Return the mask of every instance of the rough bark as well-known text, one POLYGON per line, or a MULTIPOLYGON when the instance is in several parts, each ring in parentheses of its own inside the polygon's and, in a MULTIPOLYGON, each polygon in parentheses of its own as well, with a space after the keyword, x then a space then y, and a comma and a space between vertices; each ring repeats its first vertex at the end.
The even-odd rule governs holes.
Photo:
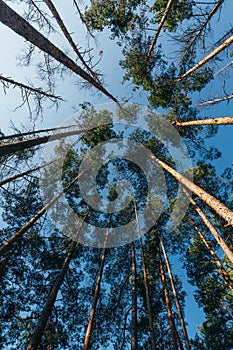
POLYGON ((118 102, 116 98, 111 94, 100 84, 80 67, 72 60, 40 33, 25 20, 20 16, 12 9, 2 0, 0 0, 0 21, 5 25, 21 36, 29 42, 30 42, 41 50, 49 55, 72 71, 90 84, 95 87, 104 94, 115 102, 118 102))
POLYGON ((40 345, 42 336, 44 331, 46 327, 47 322, 50 316, 56 300, 58 292, 64 279, 64 277, 67 271, 73 254, 77 244, 77 242, 72 242, 70 249, 66 257, 62 267, 52 287, 50 292, 46 303, 37 324, 29 343, 27 347, 27 350, 37 350, 39 345, 40 345))
POLYGON ((202 210, 198 207, 196 203, 191 197, 187 191, 183 188, 183 190, 190 202, 194 207, 196 211, 202 219, 206 226, 210 231, 217 242, 224 252, 231 262, 233 265, 233 253, 227 245, 221 236, 211 223, 202 210))
POLYGON ((149 324, 150 333, 151 345, 151 350, 157 350, 156 344, 156 340, 154 331, 153 322, 152 311, 150 298, 149 291, 148 281, 146 265, 145 256, 143 246, 142 238, 141 234, 140 225, 138 218, 138 215, 137 210, 135 202, 134 204, 135 212, 139 239, 141 252, 142 256, 143 276, 145 289, 146 295, 146 299, 148 312, 149 324))
POLYGON ((65 193, 71 188, 74 184, 83 174, 84 173, 80 173, 72 180, 68 186, 64 188, 64 190, 60 192, 49 201, 51 202, 48 203, 32 218, 21 228, 3 244, 0 248, 0 256, 10 250, 13 244, 20 239, 21 236, 28 231, 29 228, 33 226, 33 225, 38 219, 42 217, 45 212, 65 193))
POLYGON ((183 122, 179 122, 177 121, 173 123, 177 126, 185 127, 188 126, 205 125, 222 125, 233 124, 233 117, 222 117, 218 118, 215 118, 199 120, 194 120, 183 122))
POLYGON ((184 337, 186 346, 186 349, 188 350, 192 349, 190 347, 189 339, 185 323, 179 300, 177 294, 173 277, 170 265, 166 251, 161 237, 159 237, 162 250, 166 265, 170 281, 174 297, 178 314, 180 322, 184 337))
POLYGON ((100 286, 102 278, 103 271, 106 254, 107 248, 106 249, 109 232, 109 227, 106 232, 105 240, 104 244, 102 257, 101 260, 99 272, 95 289, 94 300, 92 306, 91 312, 90 313, 89 320, 88 324, 84 341, 84 346, 83 350, 88 350, 89 348, 92 332, 93 326, 96 310, 96 308, 99 296, 100 286))
POLYGON ((137 298, 136 279, 136 267, 135 248, 134 243, 133 241, 131 245, 132 255, 132 319, 131 338, 131 350, 137 350, 138 348, 138 343, 137 324, 137 298))
POLYGON ((230 225, 233 226, 233 212, 225 205, 220 201, 203 189, 197 185, 165 163, 157 158, 151 153, 150 152, 149 157, 155 161, 164 169, 172 175, 177 181, 183 185, 188 189, 195 194, 201 199, 208 205, 218 214, 230 225))
POLYGON ((203 234, 195 224, 193 220, 190 217, 189 220, 195 229, 197 233, 206 247, 209 253, 213 259, 213 261, 217 267, 220 275, 225 281, 227 284, 230 290, 233 291, 233 280, 232 280, 222 264, 220 260, 205 238, 203 234))
POLYGON ((233 36, 231 36, 223 43, 214 50, 208 55, 204 58, 197 64, 181 76, 172 80, 176 83, 179 82, 185 79, 190 75, 200 68, 218 54, 222 51, 226 49, 227 47, 233 43, 233 36))

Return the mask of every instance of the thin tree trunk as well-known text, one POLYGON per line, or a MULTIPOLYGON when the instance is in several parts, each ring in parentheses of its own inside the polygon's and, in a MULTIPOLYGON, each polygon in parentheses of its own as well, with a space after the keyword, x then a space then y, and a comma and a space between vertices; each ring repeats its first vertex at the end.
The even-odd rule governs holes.
POLYGON ((89 73, 97 80, 98 80, 96 73, 92 71, 92 70, 87 64, 83 58, 73 40, 66 27, 57 10, 51 0, 44 0, 44 1, 53 15, 63 33, 65 37, 69 43, 75 53, 89 73))
POLYGON ((10 84, 14 86, 14 87, 18 87, 21 89, 26 90, 37 95, 41 95, 46 97, 50 99, 57 100, 64 100, 59 96, 58 96, 48 93, 44 91, 39 88, 34 88, 24 84, 11 79, 0 75, 0 80, 3 84, 3 87, 7 88, 8 86, 5 84, 10 84))
POLYGON ((99 273, 95 289, 94 299, 91 310, 88 324, 84 341, 84 346, 83 350, 88 350, 89 348, 92 332, 93 326, 96 310, 96 308, 99 296, 100 286, 102 278, 103 271, 106 254, 107 250, 106 245, 107 247, 107 242, 109 235, 109 228, 107 228, 104 245, 103 250, 103 252, 100 265, 99 273))
POLYGON ((188 350, 192 349, 190 347, 189 339, 185 323, 178 296, 177 295, 177 294, 173 277, 170 265, 166 251, 161 237, 159 237, 160 241, 160 243, 164 257, 167 268, 168 273, 170 280, 171 285, 175 301, 178 314, 184 337, 186 346, 186 349, 188 350))
POLYGON ((80 134, 90 130, 92 129, 82 129, 80 130, 63 132, 54 134, 31 138, 25 140, 21 140, 7 143, 4 143, 0 145, 0 156, 5 156, 14 153, 18 151, 22 151, 29 148, 49 142, 71 136, 80 134))
POLYGON ((58 292, 64 279, 64 277, 67 271, 73 254, 76 247, 77 243, 75 240, 71 245, 70 249, 66 257, 62 267, 54 283, 50 292, 46 303, 40 317, 38 322, 34 331, 27 347, 27 350, 37 350, 37 349, 41 342, 41 339, 43 335, 48 319, 50 316, 56 300, 58 292))
POLYGON ((0 141, 2 140, 6 140, 14 138, 18 138, 26 136, 35 135, 41 133, 46 133, 52 131, 56 131, 61 130, 68 129, 72 127, 77 127, 77 125, 73 125, 69 126, 59 127, 55 128, 43 129, 33 131, 23 132, 24 133, 19 133, 8 135, 0 136, 0 141))
POLYGON ((131 339, 131 350, 137 350, 138 348, 138 343, 137 324, 137 298, 136 279, 136 265, 135 248, 134 243, 133 241, 131 245, 132 255, 132 320, 131 339))
POLYGON ((169 14, 171 8, 174 2, 174 0, 169 0, 166 7, 163 15, 160 22, 157 30, 154 36, 149 49, 146 55, 146 58, 143 65, 144 67, 146 66, 153 51, 160 33, 163 26, 169 14))
MULTIPOLYGON (((194 120, 183 122, 179 122, 177 121, 173 123, 177 126, 185 127, 188 126, 205 125, 222 125, 233 124, 233 117, 222 117, 218 118, 215 118, 199 120, 194 120)), ((232 96, 233 98, 233 95, 232 96)))
POLYGON ((195 201, 194 201, 186 190, 186 189, 183 188, 183 190, 185 194, 196 211, 202 219, 206 226, 210 231, 217 242, 224 252, 231 262, 233 265, 233 253, 227 245, 221 236, 211 223, 204 213, 203 212, 197 205, 195 201))
POLYGON ((176 329, 175 324, 172 313, 171 302, 167 285, 166 278, 163 266, 163 264, 159 247, 158 246, 159 261, 159 265, 160 277, 162 282, 164 294, 165 301, 167 312, 170 329, 171 333, 173 348, 174 350, 178 350, 178 346, 177 342, 178 338, 177 330, 176 329))
POLYGON ((227 39, 227 40, 214 50, 197 64, 192 68, 182 75, 182 76, 172 80, 175 82, 179 82, 183 80, 200 68, 210 60, 233 43, 233 36, 232 36, 227 39))
POLYGON ((200 198, 214 210, 218 214, 224 219, 226 220, 229 225, 233 226, 233 212, 220 201, 200 187, 178 172, 162 161, 158 159, 151 153, 150 152, 149 157, 158 163, 164 169, 168 172, 180 183, 195 194, 200 198))
POLYGON ((207 105, 216 104, 223 101, 228 101, 233 98, 233 94, 219 98, 211 100, 198 103, 198 107, 199 106, 207 105))
POLYGON ((87 82, 95 87, 104 94, 115 102, 118 103, 117 99, 111 94, 100 84, 80 67, 72 60, 40 33, 34 28, 25 20, 20 16, 12 9, 2 0, 0 0, 0 21, 5 25, 12 29, 13 31, 21 36, 29 42, 30 42, 44 52, 48 54, 78 75, 87 82))
POLYGON ((206 247, 208 251, 212 257, 214 262, 216 265, 218 269, 218 271, 222 278, 224 279, 228 286, 231 291, 233 291, 233 280, 232 280, 222 264, 220 260, 205 238, 203 234, 195 224, 193 220, 189 217, 189 221, 190 221, 201 239, 206 247))
POLYGON ((197 32, 193 38, 188 42, 188 46, 186 46, 185 50, 182 55, 179 63, 181 63, 183 60, 185 56, 189 51, 191 47, 192 47, 199 37, 201 33, 213 16, 217 11, 223 3, 225 1, 223 0, 219 0, 214 6, 208 15, 206 19, 200 26, 197 32))
POLYGON ((0 182, 0 186, 2 186, 19 178, 27 175, 31 174, 31 173, 41 169, 59 160, 61 158, 58 158, 43 164, 39 166, 33 168, 21 173, 19 173, 3 180, 1 181, 0 182))
POLYGON ((155 335, 154 331, 153 322, 152 311, 150 298, 149 291, 148 280, 146 266, 145 256, 144 252, 142 239, 140 227, 140 223, 139 223, 137 210, 135 202, 134 203, 134 204, 136 219, 138 231, 139 239, 140 243, 140 247, 142 256, 143 276, 145 289, 146 293, 146 299, 148 311, 149 324, 151 341, 151 349, 153 350, 157 350, 156 343, 155 335))
POLYGON ((6 252, 9 251, 13 244, 20 239, 20 238, 24 233, 28 231, 29 228, 33 226, 33 225, 39 218, 43 216, 43 215, 59 198, 71 188, 74 184, 83 174, 83 172, 79 174, 70 182, 71 183, 49 201, 51 202, 48 203, 32 218, 21 228, 3 244, 0 248, 0 256, 6 252))

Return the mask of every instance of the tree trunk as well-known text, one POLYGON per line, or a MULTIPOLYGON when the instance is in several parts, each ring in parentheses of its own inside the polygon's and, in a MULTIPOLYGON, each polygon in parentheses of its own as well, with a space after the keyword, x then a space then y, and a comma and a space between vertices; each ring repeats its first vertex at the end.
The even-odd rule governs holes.
POLYGON ((115 102, 118 102, 116 98, 111 94, 107 90, 66 55, 46 38, 41 34, 26 21, 13 10, 2 0, 0 0, 0 21, 5 25, 12 29, 16 33, 23 37, 23 38, 54 58, 56 60, 65 66, 90 84, 95 87, 104 94, 115 102))
POLYGON ((214 227, 206 216, 201 209, 197 206, 196 202, 192 199, 188 192, 184 189, 183 190, 185 194, 188 198, 190 202, 194 207, 196 211, 202 219, 206 226, 210 231, 215 239, 226 255, 233 265, 233 254, 232 252, 225 242, 221 236, 214 227))
POLYGON ((0 145, 0 156, 4 156, 20 151, 39 145, 44 144, 48 142, 52 142, 52 141, 61 139, 67 137, 80 134, 90 130, 91 129, 82 129, 80 130, 63 132, 54 134, 31 138, 24 140, 15 141, 15 142, 4 143, 0 145))
POLYGON ((50 200, 50 202, 45 205, 36 215, 32 218, 20 229, 3 244, 0 248, 0 256, 4 253, 8 251, 12 246, 24 233, 28 231, 29 228, 33 226, 33 225, 54 203, 65 193, 66 193, 83 174, 84 173, 81 173, 76 176, 66 188, 60 192, 50 200))
POLYGON ((209 244, 206 240, 204 236, 197 226, 196 226, 194 222, 190 217, 189 220, 192 224, 196 231, 206 247, 208 251, 212 257, 214 262, 216 265, 218 269, 218 271, 222 278, 224 279, 228 286, 231 291, 233 292, 233 282, 229 275, 222 264, 220 260, 209 244))
POLYGON ((167 312, 170 329, 171 333, 173 348, 174 350, 178 350, 178 335, 173 317, 172 313, 171 302, 167 285, 166 280, 165 272, 164 271, 163 264, 159 247, 158 246, 159 261, 159 265, 160 277, 162 282, 164 295, 167 312))
POLYGON ((157 350, 156 343, 155 335, 154 331, 153 322, 152 311, 150 297, 149 292, 148 279, 147 274, 145 257, 144 252, 142 239, 140 227, 140 223, 139 223, 137 210, 135 202, 134 203, 134 204, 136 219, 138 231, 139 239, 140 243, 140 247, 142 256, 143 276, 145 289, 146 295, 146 299, 148 311, 149 324, 151 341, 151 350, 157 350))
POLYGON ((186 349, 189 350, 191 349, 190 346, 187 330, 185 324, 184 319, 181 308, 179 300, 177 294, 173 277, 170 265, 166 251, 161 237, 160 238, 160 243, 164 257, 167 268, 168 273, 172 289, 175 301, 178 314, 184 337, 186 346, 186 349))
POLYGON ((153 51, 158 38, 162 28, 166 20, 168 15, 169 15, 170 10, 174 2, 174 0, 169 0, 166 7, 163 15, 160 22, 156 32, 154 36, 149 49, 146 55, 146 58, 144 62, 144 67, 146 66, 153 51))
POLYGON ((16 86, 19 87, 21 89, 26 90, 37 95, 41 95, 53 100, 61 100, 63 99, 59 96, 58 96, 45 92, 39 88, 34 88, 19 82, 13 80, 4 76, 0 75, 0 80, 3 84, 3 88, 4 86, 6 89, 7 85, 5 84, 10 84, 14 86, 15 88, 16 86))
POLYGON ((35 329, 29 343, 27 347, 27 350, 37 350, 38 346, 40 345, 41 339, 47 323, 48 319, 49 318, 55 303, 57 296, 57 294, 59 290, 64 279, 64 277, 67 271, 73 254, 77 244, 77 242, 73 242, 69 251, 66 257, 62 267, 55 281, 49 294, 48 298, 35 329))
POLYGON ((137 326, 137 299, 136 280, 136 267, 135 248, 134 243, 133 241, 131 245, 132 249, 132 320, 131 339, 131 350, 136 350, 138 349, 138 345, 137 326))
POLYGON ((220 46, 214 50, 197 64, 180 77, 172 80, 175 82, 179 82, 183 80, 200 68, 210 60, 233 43, 233 36, 231 36, 223 43, 220 46))
POLYGON ((188 44, 185 49, 185 50, 182 54, 179 64, 182 62, 185 56, 189 51, 191 47, 192 47, 199 37, 201 33, 213 16, 217 11, 223 3, 225 1, 223 0, 219 0, 214 6, 208 15, 205 21, 201 24, 194 37, 190 40, 189 40, 188 44))
MULTIPOLYGON (((233 117, 222 117, 218 118, 215 118, 199 120, 194 120, 183 122, 179 122, 177 121, 173 123, 177 126, 185 127, 188 126, 205 125, 222 125, 233 124, 233 117)), ((233 98, 233 95, 232 96, 233 98)))
POLYGON ((198 106, 209 105, 218 103, 224 101, 228 101, 233 98, 233 94, 230 95, 226 96, 224 96, 224 97, 211 100, 202 102, 198 104, 198 106))
POLYGON ((57 10, 51 0, 44 0, 44 1, 53 15, 63 33, 65 37, 69 43, 75 53, 89 73, 97 80, 98 80, 96 73, 92 71, 92 70, 87 64, 83 58, 73 40, 66 27, 57 10))
POLYGON ((180 183, 195 194, 200 198, 214 210, 218 214, 224 219, 226 220, 229 225, 233 226, 233 212, 220 201, 200 187, 178 172, 172 168, 162 161, 158 159, 151 153, 150 152, 149 157, 158 163, 164 169, 168 172, 180 183))
POLYGON ((57 159, 51 161, 43 164, 37 167, 35 167, 26 171, 15 175, 5 179, 1 181, 0 182, 0 186, 6 185, 5 184, 13 181, 21 177, 31 174, 31 173, 41 169, 55 162, 61 158, 57 158, 57 159))
POLYGON ((109 235, 109 227, 106 232, 105 240, 103 250, 103 252, 100 265, 99 273, 95 289, 94 299, 91 310, 88 324, 84 341, 84 346, 83 350, 88 350, 89 348, 92 332, 94 319, 96 311, 96 308, 98 300, 99 295, 100 287, 103 271, 106 254, 107 248, 106 248, 109 235))

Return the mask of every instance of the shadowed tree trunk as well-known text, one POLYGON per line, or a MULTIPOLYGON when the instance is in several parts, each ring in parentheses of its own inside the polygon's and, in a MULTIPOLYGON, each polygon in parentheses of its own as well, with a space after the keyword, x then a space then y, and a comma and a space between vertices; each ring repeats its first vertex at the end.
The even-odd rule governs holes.
POLYGON ((205 238, 203 234, 195 224, 193 220, 190 217, 189 220, 192 224, 199 236, 209 252, 213 259, 213 261, 216 265, 218 269, 218 271, 222 278, 224 279, 228 286, 231 291, 233 291, 233 282, 229 275, 222 264, 220 260, 209 244, 205 238))
POLYGON ((137 325, 137 299, 136 280, 136 266, 135 247, 134 243, 133 241, 131 245, 132 257, 132 320, 131 339, 131 350, 137 350, 138 348, 138 344, 137 325))
POLYGON ((190 346, 188 335, 185 323, 178 296, 177 295, 177 294, 173 277, 170 265, 166 251, 161 237, 159 237, 160 243, 165 261, 168 273, 170 280, 171 285, 175 301, 178 314, 184 337, 186 346, 186 349, 189 350, 191 349, 190 346))
POLYGON ((232 252, 225 242, 221 236, 211 223, 210 221, 203 212, 197 205, 196 203, 191 197, 187 191, 183 188, 183 190, 185 194, 196 211, 202 219, 206 226, 210 231, 217 242, 231 262, 233 265, 233 254, 232 252))
POLYGON ((208 205, 218 214, 224 219, 226 220, 229 225, 233 226, 233 212, 225 205, 220 201, 203 189, 197 185, 165 163, 157 158, 152 154, 150 152, 149 157, 158 163, 164 169, 172 175, 177 181, 183 185, 188 189, 195 194, 201 199, 208 205))
POLYGON ((152 313, 151 304, 149 292, 148 281, 146 265, 145 256, 144 252, 142 239, 140 227, 140 223, 139 223, 137 210, 135 202, 134 203, 134 204, 136 219, 138 231, 139 239, 140 243, 140 247, 142 256, 143 274, 144 283, 146 294, 146 299, 148 311, 149 325, 151 341, 151 349, 153 350, 157 350, 156 344, 155 333, 154 334, 153 320, 152 313))
POLYGON ((173 123, 177 126, 185 127, 188 126, 205 125, 222 125, 233 124, 233 117, 222 117, 218 118, 215 118, 199 120, 194 120, 183 122, 179 122, 177 121, 173 123))
POLYGON ((208 55, 204 58, 197 64, 192 68, 182 75, 182 76, 172 80, 175 82, 179 82, 185 79, 190 75, 200 68, 214 57, 233 43, 233 36, 232 36, 227 39, 227 40, 214 50, 208 55))
POLYGON ((103 271, 105 260, 107 250, 106 245, 107 247, 107 242, 109 235, 109 228, 107 228, 104 245, 103 250, 103 252, 100 265, 99 273, 95 289, 94 299, 91 310, 88 324, 84 341, 84 345, 83 350, 88 350, 89 348, 92 332, 93 326, 96 310, 96 308, 99 296, 100 286, 102 278, 103 271))
POLYGON ((95 87, 104 94, 115 102, 118 102, 116 98, 106 90, 103 86, 87 73, 66 55, 46 38, 41 34, 25 20, 20 16, 12 9, 2 0, 0 0, 0 20, 3 24, 7 26, 15 32, 34 45, 44 52, 48 54, 86 81, 91 85, 95 87))
POLYGON ((11 249, 12 245, 26 232, 27 232, 30 227, 32 227, 35 222, 40 218, 41 218, 44 213, 65 193, 71 188, 74 184, 83 174, 84 173, 80 173, 70 182, 71 183, 55 196, 53 197, 51 201, 44 206, 36 215, 32 218, 20 229, 3 244, 0 248, 0 256, 11 249))

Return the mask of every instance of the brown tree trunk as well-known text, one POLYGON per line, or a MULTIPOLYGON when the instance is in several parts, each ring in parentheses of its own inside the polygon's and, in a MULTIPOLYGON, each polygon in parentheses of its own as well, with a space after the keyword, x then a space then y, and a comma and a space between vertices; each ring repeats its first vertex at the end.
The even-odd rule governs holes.
POLYGON ((28 231, 29 228, 33 226, 33 225, 54 203, 65 193, 71 188, 74 184, 83 174, 84 173, 79 173, 64 190, 60 192, 50 200, 50 202, 45 205, 36 215, 32 218, 20 229, 3 244, 0 248, 0 256, 4 253, 8 251, 12 246, 24 233, 28 231))
POLYGON ((224 279, 228 286, 231 291, 233 291, 233 280, 232 280, 222 264, 220 260, 207 241, 202 233, 191 218, 189 218, 189 220, 192 224, 202 241, 206 247, 208 251, 212 257, 214 262, 216 265, 218 269, 218 271, 222 278, 224 279))
POLYGON ((138 344, 137 325, 137 299, 136 280, 136 267, 135 248, 134 243, 133 241, 131 245, 132 255, 132 320, 131 339, 131 350, 137 350, 138 348, 138 344))
POLYGON ((146 55, 146 58, 144 62, 144 68, 148 62, 152 52, 153 52, 155 46, 160 33, 163 26, 166 20, 168 15, 169 15, 170 10, 174 2, 174 0, 169 0, 166 7, 163 15, 160 22, 156 32, 154 36, 149 49, 146 55))
MULTIPOLYGON (((177 126, 185 127, 188 126, 205 125, 222 125, 233 124, 233 117, 222 117, 218 118, 215 118, 199 120, 194 120, 183 122, 179 122, 177 121, 173 123, 177 126)), ((233 95, 232 96, 233 98, 233 95)))
POLYGON ((37 167, 35 167, 26 171, 15 175, 5 179, 1 181, 0 182, 0 186, 5 185, 5 184, 13 181, 17 179, 18 178, 31 174, 31 173, 41 169, 55 162, 61 158, 57 158, 57 159, 51 161, 43 164, 37 167))
POLYGON ((171 333, 173 348, 174 350, 178 350, 178 335, 173 317, 172 313, 171 302, 167 285, 166 278, 163 266, 163 264, 159 247, 158 246, 159 261, 159 265, 160 277, 162 282, 164 295, 167 312, 170 329, 171 333))
POLYGON ((0 0, 0 21, 5 25, 12 29, 16 33, 23 37, 23 38, 37 47, 44 52, 51 56, 59 62, 65 66, 90 84, 95 87, 104 94, 115 102, 118 103, 117 99, 111 94, 107 90, 66 55, 46 38, 41 34, 26 21, 13 10, 2 0, 0 0))
POLYGON ((158 159, 152 154, 150 152, 149 157, 158 163, 164 169, 172 175, 177 181, 183 185, 188 189, 195 194, 200 198, 214 210, 218 214, 224 219, 226 220, 229 225, 233 226, 233 212, 220 201, 200 187, 178 172, 162 161, 158 159))
POLYGON ((164 257, 167 268, 168 273, 172 289, 175 301, 178 314, 184 337, 186 346, 186 349, 189 350, 191 349, 190 346, 188 335, 185 323, 179 300, 177 294, 173 277, 170 265, 166 251, 161 237, 160 238, 160 243, 164 257))
POLYGON ((225 1, 223 0, 219 0, 214 6, 208 15, 205 21, 201 24, 194 37, 189 41, 187 46, 186 47, 184 52, 183 52, 179 63, 181 63, 185 56, 189 51, 190 49, 194 44, 197 40, 201 34, 201 33, 207 25, 213 16, 217 11, 223 3, 225 1))
POLYGON ((62 31, 65 37, 69 43, 75 53, 89 73, 97 80, 98 80, 96 73, 92 71, 92 70, 87 64, 83 58, 73 40, 66 27, 57 10, 51 0, 44 0, 44 1, 50 10, 58 24, 62 31))
POLYGON ((225 242, 221 236, 214 227, 206 216, 201 209, 197 206, 196 202, 192 199, 188 192, 184 189, 183 190, 185 194, 188 198, 190 202, 194 207, 196 211, 202 219, 206 226, 210 231, 215 239, 226 255, 233 265, 233 254, 232 252, 225 242))
POLYGON ((153 350, 157 350, 156 343, 155 335, 154 331, 153 322, 152 311, 150 298, 149 291, 148 281, 146 265, 145 257, 144 252, 142 239, 140 227, 140 223, 139 223, 137 210, 135 202, 134 203, 134 204, 136 219, 138 231, 139 239, 140 243, 140 247, 142 256, 143 276, 145 289, 146 295, 146 299, 148 311, 149 325, 150 331, 151 345, 151 349, 153 350))
POLYGON ((214 50, 197 64, 192 68, 182 75, 182 76, 172 80, 175 82, 179 82, 185 79, 190 75, 200 68, 210 60, 233 43, 233 36, 232 36, 227 39, 227 40, 214 50))
POLYGON ((97 304, 99 295, 100 287, 103 271, 106 254, 107 248, 106 248, 109 235, 109 227, 106 232, 105 240, 103 250, 103 252, 100 265, 99 273, 95 289, 94 299, 91 310, 88 324, 84 341, 84 346, 83 350, 88 350, 89 348, 92 332, 96 309, 97 304))
POLYGON ((5 156, 14 153, 18 151, 22 151, 29 148, 49 142, 71 136, 80 134, 90 130, 91 129, 82 129, 80 130, 63 132, 54 134, 31 138, 25 140, 21 140, 7 143, 0 144, 0 156, 5 156))
POLYGON ((58 96, 45 92, 39 88, 34 88, 24 84, 11 79, 0 75, 0 80, 3 84, 3 86, 7 87, 7 84, 10 84, 14 86, 14 87, 18 87, 21 89, 26 90, 37 95, 41 95, 53 100, 61 100, 63 99, 59 96, 58 96))
POLYGON ((209 105, 218 103, 224 101, 228 101, 233 98, 233 94, 219 98, 207 101, 201 102, 198 104, 198 106, 209 105))
POLYGON ((57 294, 64 279, 64 277, 67 271, 73 254, 77 244, 77 242, 73 242, 69 251, 66 257, 62 267, 52 287, 47 300, 38 322, 34 331, 27 347, 27 350, 37 350, 38 346, 40 345, 42 336, 46 326, 48 320, 50 316, 56 300, 57 296, 57 294))

